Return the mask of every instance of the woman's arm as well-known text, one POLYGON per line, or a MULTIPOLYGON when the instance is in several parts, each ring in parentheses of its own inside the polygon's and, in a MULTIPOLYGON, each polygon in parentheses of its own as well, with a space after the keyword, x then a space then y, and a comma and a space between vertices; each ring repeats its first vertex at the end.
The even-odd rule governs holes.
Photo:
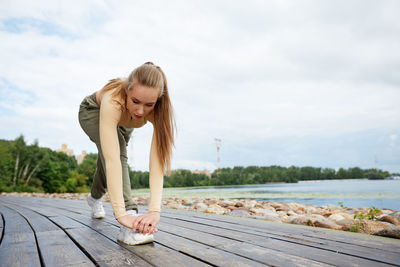
POLYGON ((150 191, 150 201, 147 214, 141 216, 134 222, 133 227, 134 231, 136 228, 139 232, 151 234, 157 232, 156 226, 160 219, 161 201, 162 197, 163 185, 163 170, 159 160, 157 149, 157 144, 154 131, 153 130, 153 134, 150 152, 150 160, 149 165, 150 173, 149 177, 150 191))
POLYGON ((150 152, 149 168, 150 174, 149 173, 150 195, 150 201, 148 211, 155 211, 160 212, 161 208, 161 203, 163 187, 163 168, 160 162, 157 149, 157 142, 155 136, 154 129, 153 134, 150 152))
POLYGON ((105 93, 101 100, 99 129, 100 127, 100 139, 101 147, 105 162, 106 172, 107 187, 110 198, 110 201, 114 211, 115 218, 117 219, 125 215, 127 215, 126 212, 123 195, 122 176, 122 170, 120 158, 120 151, 117 130, 118 123, 121 116, 121 112, 118 108, 112 101, 110 93, 105 93))

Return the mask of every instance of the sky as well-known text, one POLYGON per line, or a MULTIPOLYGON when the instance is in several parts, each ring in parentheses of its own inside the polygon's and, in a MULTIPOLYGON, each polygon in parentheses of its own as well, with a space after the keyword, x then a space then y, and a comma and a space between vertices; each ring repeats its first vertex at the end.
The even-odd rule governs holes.
MULTIPOLYGON (((40 146, 58 149, 64 143, 78 155, 83 150, 96 153, 96 147, 83 132, 78 121, 79 104, 84 97, 102 88, 110 79, 128 76, 133 69, 150 60, 160 66, 166 74, 177 125, 177 133, 171 168, 215 170, 218 166, 215 138, 221 139, 220 167, 247 166, 307 166, 327 168, 376 168, 400 173, 400 36, 400 1, 307 1, 151 1, 37 1, 1 0, 0 17, 0 139, 12 140, 23 134, 28 144, 38 140, 40 146)), ((128 147, 129 163, 134 170, 147 170, 153 126, 149 123, 135 131, 128 147)))

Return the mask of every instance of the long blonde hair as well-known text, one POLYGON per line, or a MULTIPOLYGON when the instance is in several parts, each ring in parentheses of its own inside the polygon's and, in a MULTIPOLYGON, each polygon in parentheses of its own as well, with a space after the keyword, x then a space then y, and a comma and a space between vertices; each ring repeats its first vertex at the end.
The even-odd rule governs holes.
POLYGON ((131 90, 136 82, 137 83, 146 86, 159 89, 159 96, 154 108, 154 127, 158 156, 159 157, 161 166, 163 166, 163 172, 169 174, 171 169, 171 162, 172 148, 174 144, 175 122, 172 105, 170 100, 166 77, 164 73, 160 67, 155 65, 151 62, 147 62, 142 65, 134 69, 127 78, 119 78, 110 80, 102 89, 100 93, 102 94, 107 91, 115 89, 112 95, 113 100, 117 102, 121 108, 122 111, 126 109, 126 102, 127 96, 125 90, 131 90))

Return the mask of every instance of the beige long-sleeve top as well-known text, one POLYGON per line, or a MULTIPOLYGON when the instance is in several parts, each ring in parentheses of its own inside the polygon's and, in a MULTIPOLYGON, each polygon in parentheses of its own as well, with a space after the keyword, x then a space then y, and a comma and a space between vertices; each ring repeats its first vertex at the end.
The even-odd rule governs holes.
MULTIPOLYGON (((140 128, 149 121, 154 125, 154 115, 153 111, 146 116, 139 119, 132 118, 128 110, 121 111, 120 107, 114 100, 112 96, 113 89, 100 95, 100 120, 99 124, 100 130, 100 140, 106 167, 106 174, 107 186, 110 200, 114 213, 116 219, 127 214, 124 203, 122 180, 122 168, 120 158, 120 150, 117 131, 117 126, 123 126, 133 128, 140 128)), ((153 134, 150 151, 149 169, 150 201, 148 208, 149 211, 161 211, 161 201, 163 186, 163 169, 160 163, 157 151, 157 142, 153 129, 153 134)))

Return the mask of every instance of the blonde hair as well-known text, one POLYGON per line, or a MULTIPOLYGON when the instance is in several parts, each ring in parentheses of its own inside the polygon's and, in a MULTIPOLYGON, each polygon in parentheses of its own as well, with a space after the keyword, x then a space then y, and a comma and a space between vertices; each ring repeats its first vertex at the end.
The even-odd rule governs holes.
POLYGON ((146 86, 159 89, 159 96, 154 108, 154 128, 158 154, 161 166, 163 166, 163 172, 169 174, 171 169, 171 162, 172 148, 174 144, 175 123, 172 105, 170 100, 166 77, 164 73, 160 67, 155 65, 151 62, 147 62, 142 65, 134 69, 127 78, 119 78, 110 80, 102 89, 100 95, 107 91, 115 89, 112 95, 113 100, 118 103, 122 110, 126 110, 126 98, 127 100, 126 90, 131 90, 136 83, 146 86))

